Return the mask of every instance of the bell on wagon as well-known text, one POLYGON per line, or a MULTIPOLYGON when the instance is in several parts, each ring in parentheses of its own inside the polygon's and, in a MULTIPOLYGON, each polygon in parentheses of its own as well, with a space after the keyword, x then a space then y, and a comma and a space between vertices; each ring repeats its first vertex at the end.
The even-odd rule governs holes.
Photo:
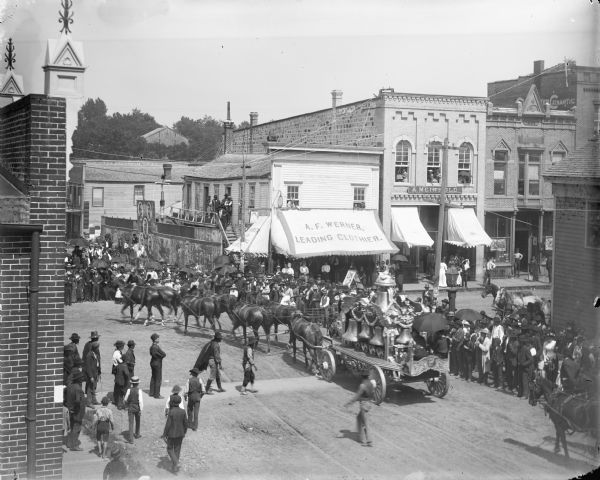
POLYGON ((379 346, 381 346, 380 347, 384 345, 383 336, 383 327, 381 326, 377 326, 373 327, 373 335, 369 342, 370 345, 379 346))
POLYGON ((342 340, 346 342, 357 342, 358 338, 357 334, 358 330, 357 320, 353 318, 349 319, 348 327, 346 331, 342 336, 342 340))
POLYGON ((402 328, 399 335, 397 336, 395 340, 395 344, 404 344, 402 345, 409 344, 412 340, 412 336, 410 330, 412 329, 408 328, 402 328))
POLYGON ((368 341, 370 340, 372 336, 371 332, 371 328, 365 319, 361 323, 361 330, 358 336, 358 340, 361 341, 368 341))

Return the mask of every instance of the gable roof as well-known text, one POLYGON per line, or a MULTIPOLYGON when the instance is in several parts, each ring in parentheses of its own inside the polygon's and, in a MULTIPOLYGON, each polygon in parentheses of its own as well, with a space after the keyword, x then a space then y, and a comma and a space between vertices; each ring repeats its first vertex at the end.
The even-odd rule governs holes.
POLYGON ((535 84, 532 84, 526 97, 523 106, 523 113, 543 113, 544 109, 536 87, 535 84))
POLYGON ((244 157, 247 168, 246 176, 252 178, 268 177, 271 172, 271 157, 263 154, 249 154, 245 155, 239 154, 226 154, 218 157, 212 161, 194 169, 188 176, 201 179, 222 180, 227 179, 242 178, 242 172, 241 168, 244 157))
POLYGON ((586 179, 592 179, 597 181, 600 177, 600 147, 598 139, 590 141, 583 147, 576 150, 565 158, 548 169, 544 175, 551 178, 576 179, 580 181, 586 179))
MULTIPOLYGON (((161 181, 161 177, 164 173, 163 164, 168 163, 172 165, 171 179, 170 184, 183 184, 183 177, 192 172, 197 167, 191 167, 187 163, 177 162, 125 160, 114 161, 100 160, 85 160, 80 163, 85 163, 85 183, 152 183, 161 181)), ((69 173, 70 180, 75 183, 81 183, 81 178, 80 167, 76 163, 69 173)))

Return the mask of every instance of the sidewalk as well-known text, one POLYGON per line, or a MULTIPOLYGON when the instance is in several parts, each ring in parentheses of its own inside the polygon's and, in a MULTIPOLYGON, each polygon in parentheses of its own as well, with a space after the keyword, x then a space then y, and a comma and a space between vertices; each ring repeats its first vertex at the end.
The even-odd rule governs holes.
MULTIPOLYGON (((540 276, 538 281, 529 281, 526 274, 524 274, 516 278, 492 278, 492 283, 502 288, 509 290, 529 290, 533 291, 538 290, 549 290, 551 287, 547 276, 540 276)), ((403 284, 403 291, 412 293, 417 292, 421 293, 424 289, 424 285, 430 282, 427 280, 423 280, 419 283, 403 284)), ((483 291, 484 287, 482 283, 478 281, 469 281, 468 291, 483 291)), ((442 291, 447 290, 443 286, 440 290, 442 291)), ((465 290, 461 288, 459 291, 465 290)))

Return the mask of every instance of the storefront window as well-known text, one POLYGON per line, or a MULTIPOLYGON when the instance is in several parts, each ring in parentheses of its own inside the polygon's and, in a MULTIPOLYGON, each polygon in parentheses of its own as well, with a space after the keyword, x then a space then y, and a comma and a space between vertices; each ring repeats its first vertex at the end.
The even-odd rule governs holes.
POLYGON ((104 205, 104 188, 102 187, 92 188, 92 207, 103 207, 104 205))
POLYGON ((518 189, 518 195, 539 196, 540 194, 540 179, 541 151, 523 150, 519 152, 519 166, 518 189))

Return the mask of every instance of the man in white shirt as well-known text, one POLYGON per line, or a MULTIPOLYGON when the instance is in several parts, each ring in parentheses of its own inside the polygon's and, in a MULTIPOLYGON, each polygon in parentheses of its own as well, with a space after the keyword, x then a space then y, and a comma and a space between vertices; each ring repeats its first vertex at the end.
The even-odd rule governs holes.
POLYGON ((523 258, 523 254, 521 253, 520 253, 519 249, 516 249, 516 251, 513 256, 514 266, 514 276, 516 277, 520 277, 520 265, 523 258))
POLYGON ((495 316, 493 320, 493 324, 491 336, 491 339, 498 338, 501 345, 504 337, 504 329, 502 325, 501 324, 501 320, 499 316, 495 316))

